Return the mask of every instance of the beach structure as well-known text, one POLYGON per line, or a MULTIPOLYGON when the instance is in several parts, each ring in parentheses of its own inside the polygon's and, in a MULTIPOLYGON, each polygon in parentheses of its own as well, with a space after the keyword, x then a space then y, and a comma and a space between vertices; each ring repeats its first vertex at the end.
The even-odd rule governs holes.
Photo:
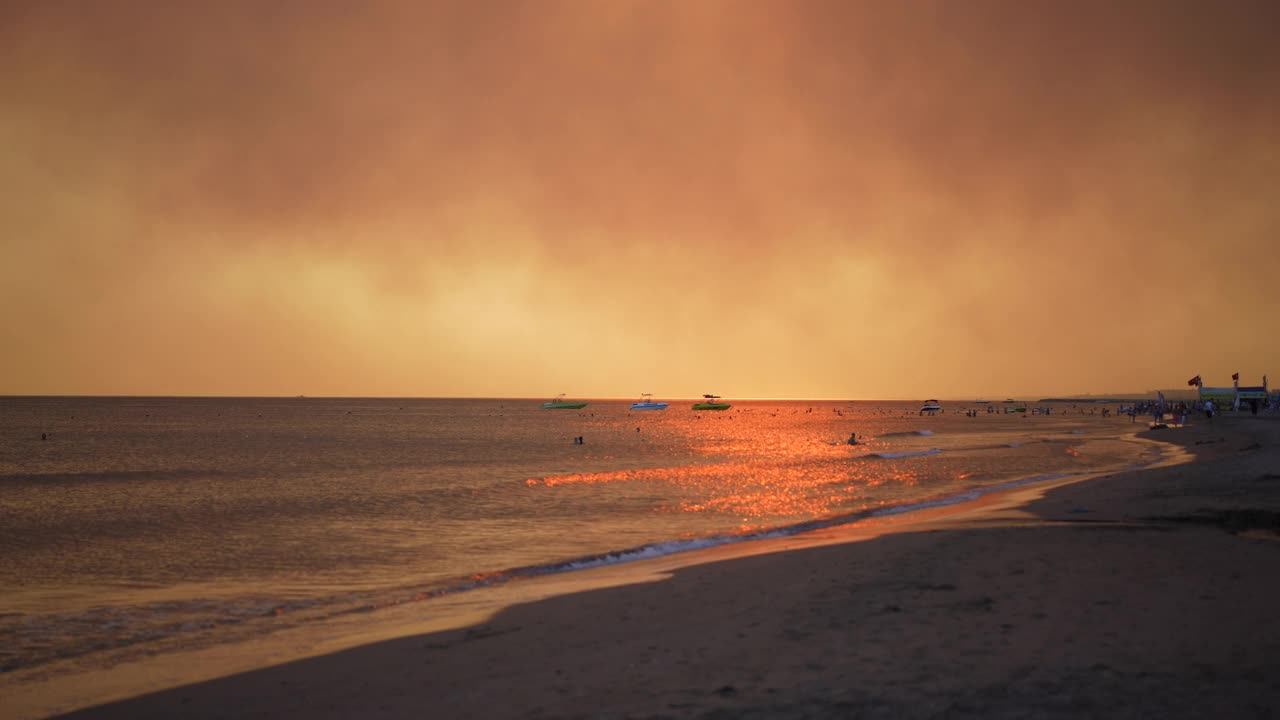
POLYGON ((1267 376, 1263 375, 1261 386, 1239 386, 1239 373, 1232 374, 1233 386, 1205 386, 1200 375, 1196 376, 1188 381, 1188 385, 1196 386, 1198 390, 1198 398, 1201 403, 1211 399, 1217 407, 1223 408, 1230 407, 1234 410, 1239 410, 1242 403, 1247 404, 1251 401, 1264 405, 1268 402, 1269 394, 1267 376))

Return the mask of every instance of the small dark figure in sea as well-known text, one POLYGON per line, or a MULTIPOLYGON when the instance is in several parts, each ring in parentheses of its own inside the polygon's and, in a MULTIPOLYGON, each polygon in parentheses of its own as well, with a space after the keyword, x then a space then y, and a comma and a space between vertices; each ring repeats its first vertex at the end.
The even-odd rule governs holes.
POLYGON ((856 432, 852 432, 847 442, 848 445, 857 445, 858 443, 856 432))

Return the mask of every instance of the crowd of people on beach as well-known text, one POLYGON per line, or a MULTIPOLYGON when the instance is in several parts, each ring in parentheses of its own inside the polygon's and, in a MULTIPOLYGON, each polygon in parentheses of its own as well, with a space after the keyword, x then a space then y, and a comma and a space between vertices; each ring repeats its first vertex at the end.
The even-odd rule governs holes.
MULTIPOLYGON (((1180 401, 1176 403, 1167 403, 1162 400, 1155 401, 1140 401, 1126 408, 1121 408, 1121 412, 1129 415, 1131 422, 1136 422, 1136 418, 1140 415, 1151 415, 1153 425, 1161 425, 1165 423, 1165 419, 1168 415, 1173 423, 1179 425, 1186 425, 1189 413, 1194 409, 1199 410, 1203 408, 1194 408, 1184 401, 1180 401)), ((1212 415, 1212 408, 1210 407, 1210 418, 1212 415)), ((1200 403, 1192 403, 1197 406, 1200 403)))
POLYGON ((1139 401, 1130 406, 1120 408, 1120 413, 1129 415, 1132 423, 1139 416, 1151 415, 1154 424, 1163 424, 1167 416, 1174 424, 1185 425, 1190 414, 1203 414, 1207 420, 1212 421, 1215 416, 1227 409, 1242 412, 1246 411, 1255 416, 1262 412, 1271 413, 1280 413, 1280 398, 1273 396, 1264 400, 1252 399, 1240 401, 1238 409, 1229 404, 1225 407, 1209 398, 1203 400, 1181 401, 1174 403, 1157 400, 1139 401))

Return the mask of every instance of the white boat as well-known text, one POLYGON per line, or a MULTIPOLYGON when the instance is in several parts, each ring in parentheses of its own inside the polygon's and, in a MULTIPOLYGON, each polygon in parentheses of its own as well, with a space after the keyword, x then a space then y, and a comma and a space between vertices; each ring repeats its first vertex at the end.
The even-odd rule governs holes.
POLYGON ((584 401, 570 401, 564 399, 564 394, 560 394, 554 400, 545 402, 540 406, 544 409, 579 409, 585 407, 588 403, 584 401))
POLYGON ((652 401, 652 393, 643 393, 641 401, 634 403, 630 406, 630 410, 637 411, 666 410, 670 403, 665 402, 656 402, 652 401))
POLYGON ((923 412, 936 412, 942 409, 938 400, 931 399, 926 401, 919 411, 923 412))

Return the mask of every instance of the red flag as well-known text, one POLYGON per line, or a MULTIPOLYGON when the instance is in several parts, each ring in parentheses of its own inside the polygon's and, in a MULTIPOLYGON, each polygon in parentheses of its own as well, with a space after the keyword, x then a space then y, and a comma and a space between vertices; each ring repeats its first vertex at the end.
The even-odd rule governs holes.
POLYGON ((1232 375, 1233 382, 1234 381, 1238 381, 1239 377, 1239 373, 1237 372, 1232 375))
POLYGON ((1202 380, 1200 375, 1198 375, 1188 381, 1187 384, 1190 386, 1202 386, 1202 380))

